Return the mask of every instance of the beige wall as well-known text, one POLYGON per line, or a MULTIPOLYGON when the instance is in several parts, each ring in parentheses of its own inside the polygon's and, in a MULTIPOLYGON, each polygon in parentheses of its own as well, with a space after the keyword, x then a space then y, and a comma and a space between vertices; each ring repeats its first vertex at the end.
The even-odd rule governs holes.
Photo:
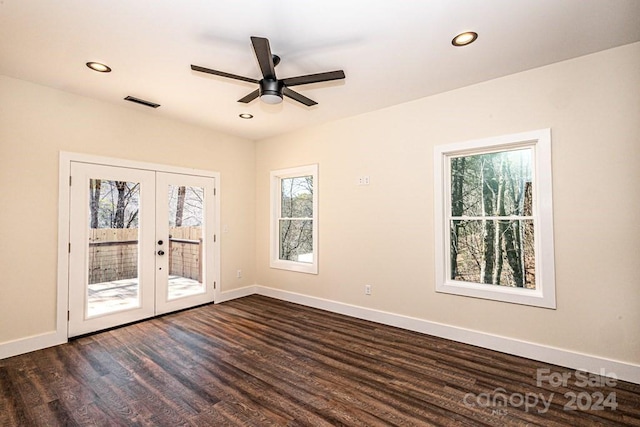
POLYGON ((254 142, 224 135, 210 130, 160 118, 152 112, 99 102, 57 90, 6 77, 0 76, 0 228, 1 232, 0 257, 0 343, 48 332, 55 330, 56 291, 59 151, 67 151, 221 172, 221 224, 228 227, 229 232, 221 234, 221 279, 223 291, 255 283, 254 235, 255 223, 255 187, 254 142), (234 272, 243 269, 243 279, 237 279, 234 272))
POLYGON ((0 343, 51 331, 55 328, 58 152, 68 151, 216 171, 221 172, 221 223, 230 229, 221 235, 222 291, 258 284, 320 298, 370 308, 640 365, 640 279, 635 267, 640 250, 640 227, 636 217, 640 209, 640 44, 634 44, 255 143, 158 117, 151 112, 107 104, 0 75, 0 282, 0 343), (434 145, 544 128, 552 128, 554 186, 557 311, 434 293, 433 195, 432 156, 434 145), (269 269, 269 171, 312 163, 320 164, 320 274, 316 276, 269 269), (370 175, 370 186, 356 186, 357 176, 370 175), (364 296, 364 284, 373 285, 373 296, 364 296), (243 269, 243 279, 235 279, 235 270, 243 269))
POLYGON ((413 317, 624 362, 640 365, 640 275, 637 268, 640 244, 640 44, 636 43, 374 112, 258 142, 256 146, 256 237, 257 283, 264 286, 413 317), (552 130, 557 309, 552 310, 436 293, 434 289, 434 249, 432 152, 435 145, 547 128, 552 130), (269 171, 312 163, 319 163, 319 273, 317 276, 269 269, 269 171), (356 186, 359 175, 370 175, 370 186, 356 186), (364 284, 373 285, 373 295, 364 296, 364 284))

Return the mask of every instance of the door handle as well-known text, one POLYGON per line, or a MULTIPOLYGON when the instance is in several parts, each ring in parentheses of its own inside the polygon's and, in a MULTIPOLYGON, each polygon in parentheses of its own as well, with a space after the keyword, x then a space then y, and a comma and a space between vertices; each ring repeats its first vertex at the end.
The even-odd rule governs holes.
POLYGON ((162 250, 160 250, 156 253, 161 256, 165 254, 166 253, 162 250))

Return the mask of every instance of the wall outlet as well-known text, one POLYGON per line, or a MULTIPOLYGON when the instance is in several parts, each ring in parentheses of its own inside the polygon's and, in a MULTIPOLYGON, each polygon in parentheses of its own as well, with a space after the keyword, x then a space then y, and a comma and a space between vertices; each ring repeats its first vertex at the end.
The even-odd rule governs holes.
POLYGON ((236 277, 239 279, 243 278, 242 277, 242 270, 238 269, 240 270, 237 270, 237 272, 236 277))
POLYGON ((365 285, 365 295, 371 295, 372 291, 372 286, 370 285, 365 285))

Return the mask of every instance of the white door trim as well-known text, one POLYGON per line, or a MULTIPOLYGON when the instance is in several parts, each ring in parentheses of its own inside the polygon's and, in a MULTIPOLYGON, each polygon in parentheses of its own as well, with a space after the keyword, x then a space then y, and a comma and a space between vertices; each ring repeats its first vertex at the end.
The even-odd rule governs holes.
MULTIPOLYGON (((220 233, 220 173, 211 171, 187 168, 115 158, 61 151, 59 158, 59 187, 58 226, 58 260, 56 318, 56 327, 53 337, 45 342, 51 345, 66 343, 68 339, 68 329, 67 314, 69 303, 69 246, 70 228, 69 224, 70 204, 70 188, 69 181, 71 174, 71 162, 79 162, 110 166, 121 167, 200 176, 213 177, 215 181, 216 193, 214 211, 215 216, 214 225, 214 234, 219 237, 220 233)), ((214 267, 214 280, 216 284, 214 291, 214 302, 221 301, 220 266, 220 241, 218 237, 213 244, 213 250, 215 254, 214 267)), ((47 347, 39 344, 43 340, 33 341, 33 347, 27 345, 20 348, 30 348, 24 352, 47 347)))

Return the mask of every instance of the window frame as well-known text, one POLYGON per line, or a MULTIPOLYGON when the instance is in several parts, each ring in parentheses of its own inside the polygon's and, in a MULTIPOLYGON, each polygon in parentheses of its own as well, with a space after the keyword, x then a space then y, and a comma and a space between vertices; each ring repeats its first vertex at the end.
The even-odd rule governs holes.
POLYGON ((271 197, 270 210, 270 267, 273 268, 311 274, 318 274, 318 164, 309 165, 296 167, 271 171, 270 176, 270 193, 271 197), (282 179, 301 177, 312 176, 313 182, 313 188, 312 201, 313 205, 312 228, 312 241, 313 259, 311 263, 287 260, 283 260, 279 258, 280 248, 280 233, 279 228, 280 220, 286 217, 281 217, 281 193, 282 189, 281 184, 282 179))
POLYGON ((553 228, 551 141, 551 129, 542 129, 533 131, 441 145, 434 147, 435 258, 435 292, 555 309, 556 304, 553 228), (536 288, 532 289, 459 281, 450 279, 450 232, 451 180, 450 159, 454 156, 479 154, 504 151, 532 147, 532 171, 533 193, 532 214, 534 222, 534 239, 536 288))

